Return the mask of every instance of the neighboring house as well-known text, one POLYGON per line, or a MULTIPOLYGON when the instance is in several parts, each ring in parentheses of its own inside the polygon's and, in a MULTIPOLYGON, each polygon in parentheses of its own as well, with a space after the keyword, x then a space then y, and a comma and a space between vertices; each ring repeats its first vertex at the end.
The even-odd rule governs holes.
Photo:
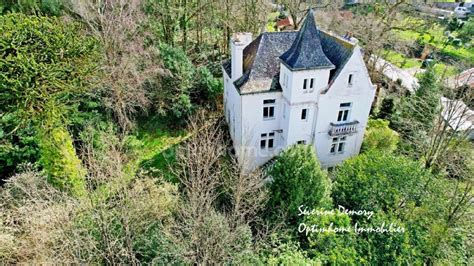
POLYGON ((277 29, 278 31, 287 30, 293 29, 294 25, 292 18, 289 16, 283 19, 279 19, 277 22, 277 29))
POLYGON ((465 86, 469 88, 470 89, 474 89, 474 68, 470 68, 470 69, 464 71, 458 75, 453 79, 448 80, 448 84, 451 88, 455 88, 465 86))
POLYGON ((263 33, 253 40, 250 33, 235 34, 231 41, 231 59, 223 63, 225 115, 238 159, 245 167, 254 168, 264 164, 288 146, 295 144, 313 144, 323 168, 333 166, 350 157, 358 154, 361 146, 369 113, 376 89, 372 83, 362 57, 361 48, 356 44, 318 29, 315 24, 314 13, 310 9, 300 30, 294 31, 263 33))
POLYGON ((474 140, 474 126, 473 128, 474 120, 474 112, 467 107, 465 103, 459 100, 451 100, 442 96, 441 101, 443 110, 442 113, 443 118, 448 124, 450 128, 462 134, 465 134, 468 139, 474 140))

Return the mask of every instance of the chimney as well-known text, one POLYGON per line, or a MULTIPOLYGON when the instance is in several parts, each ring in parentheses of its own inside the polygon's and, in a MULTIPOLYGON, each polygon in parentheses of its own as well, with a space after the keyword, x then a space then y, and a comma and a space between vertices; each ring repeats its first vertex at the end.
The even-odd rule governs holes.
POLYGON ((246 46, 252 41, 252 33, 236 33, 232 35, 231 41, 231 77, 232 81, 234 81, 241 77, 243 73, 243 51, 246 46))

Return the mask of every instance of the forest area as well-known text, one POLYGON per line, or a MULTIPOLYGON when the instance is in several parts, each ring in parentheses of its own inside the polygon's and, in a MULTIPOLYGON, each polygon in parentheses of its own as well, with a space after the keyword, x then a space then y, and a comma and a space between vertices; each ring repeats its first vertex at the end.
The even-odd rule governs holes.
MULTIPOLYGON (((432 19, 419 16, 411 1, 371 1, 371 5, 352 9, 350 17, 340 13, 345 1, 296 0, 0 0, 0 264, 145 264, 328 265, 472 265, 474 248, 473 145, 466 132, 450 127, 443 118, 467 112, 461 101, 472 108, 473 94, 469 88, 447 86, 447 78, 473 66, 471 47, 457 48, 452 43, 436 46, 432 19), (331 169, 322 169, 311 145, 295 145, 283 152, 270 164, 251 172, 244 171, 235 157, 223 112, 222 61, 229 57, 229 40, 234 32, 252 32, 254 37, 266 30, 274 30, 275 16, 291 16, 296 30, 309 7, 314 9, 318 26, 341 35, 351 32, 360 42, 371 79, 383 92, 372 110, 360 154, 331 169), (376 70, 373 56, 417 50, 428 42, 441 61, 418 74, 419 84, 415 92, 397 89, 376 70), (401 233, 372 234, 366 233, 306 233, 302 225, 350 227, 356 225, 368 227, 383 224, 405 228, 401 233), (338 211, 323 219, 298 213, 302 205, 314 209, 338 211), (369 219, 344 213, 338 206, 356 210, 372 210, 375 214, 369 219), (458 100, 442 107, 440 97, 458 100)), ((472 43, 473 18, 457 29, 456 38, 472 43)))

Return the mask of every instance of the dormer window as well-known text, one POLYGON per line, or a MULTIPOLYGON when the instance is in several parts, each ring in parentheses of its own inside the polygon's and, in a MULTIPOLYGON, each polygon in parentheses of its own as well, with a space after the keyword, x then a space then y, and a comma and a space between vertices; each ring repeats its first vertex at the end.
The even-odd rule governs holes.
POLYGON ((349 74, 348 79, 348 85, 349 87, 353 85, 353 74, 349 74))

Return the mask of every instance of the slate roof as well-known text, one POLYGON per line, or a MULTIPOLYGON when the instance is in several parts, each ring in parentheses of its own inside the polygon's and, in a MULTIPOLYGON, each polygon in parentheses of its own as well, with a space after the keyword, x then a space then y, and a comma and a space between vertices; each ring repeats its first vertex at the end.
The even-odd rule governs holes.
POLYGON ((290 49, 281 55, 280 58, 287 67, 292 70, 304 70, 322 68, 335 68, 334 64, 328 59, 322 48, 319 31, 316 26, 314 17, 314 13, 312 9, 310 9, 307 14, 305 20, 296 37, 290 49))
POLYGON ((320 39, 322 48, 325 54, 334 65, 335 67, 330 74, 329 84, 331 84, 339 74, 348 60, 351 56, 353 52, 355 45, 339 37, 330 34, 320 30, 320 39))
POLYGON ((231 59, 228 59, 224 61, 222 66, 223 66, 224 69, 230 78, 232 76, 231 69, 232 71, 231 63, 231 59))
MULTIPOLYGON (((258 92, 282 90, 278 80, 281 59, 279 58, 288 51, 292 49, 299 33, 303 30, 304 24, 299 31, 269 32, 263 33, 249 44, 243 51, 243 76, 234 81, 234 84, 241 94, 249 92, 258 92), (260 88, 251 88, 255 86, 260 86, 260 88), (267 81, 265 84, 263 80, 267 81)), ((314 49, 312 42, 316 42, 316 49, 319 49, 318 54, 323 53, 324 57, 318 57, 323 59, 317 63, 320 67, 334 67, 330 73, 329 85, 331 84, 339 74, 352 54, 355 45, 348 41, 330 34, 321 30, 317 30, 318 33, 317 38, 310 41, 304 40, 305 44, 299 47, 309 48, 314 49)), ((223 68, 231 78, 231 61, 230 59, 223 62, 223 68)), ((313 15, 311 15, 312 19, 308 20, 308 16, 304 23, 307 29, 312 25, 316 28, 313 15)), ((299 57, 302 57, 304 53, 299 53, 299 57)), ((307 60, 297 60, 298 63, 307 60)))
POLYGON ((243 74, 241 78, 237 79, 233 84, 238 88, 244 85, 247 81, 252 80, 265 79, 272 78, 279 73, 279 56, 290 48, 291 44, 295 38, 296 32, 264 32, 244 49, 243 54, 243 74))

